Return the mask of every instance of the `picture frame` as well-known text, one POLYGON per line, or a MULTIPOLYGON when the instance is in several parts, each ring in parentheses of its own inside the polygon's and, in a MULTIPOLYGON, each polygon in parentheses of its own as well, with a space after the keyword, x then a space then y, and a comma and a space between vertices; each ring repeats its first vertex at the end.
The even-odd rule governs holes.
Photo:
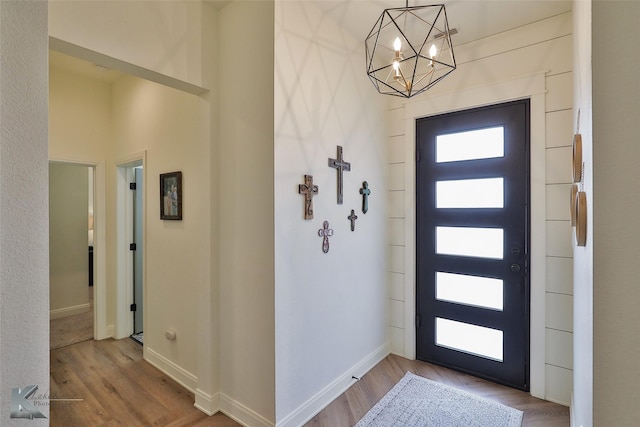
POLYGON ((182 220, 182 172, 180 171, 160 174, 160 220, 182 220))

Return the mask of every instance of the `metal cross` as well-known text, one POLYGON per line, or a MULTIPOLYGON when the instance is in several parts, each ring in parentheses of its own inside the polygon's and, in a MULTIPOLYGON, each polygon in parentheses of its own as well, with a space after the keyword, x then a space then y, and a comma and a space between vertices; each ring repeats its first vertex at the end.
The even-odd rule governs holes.
POLYGON ((363 197, 362 208, 362 212, 366 214, 368 210, 368 197, 372 191, 368 188, 368 184, 365 180, 363 183, 363 188, 360 189, 359 192, 363 197))
POLYGON ((343 161, 343 150, 342 146, 337 146, 337 159, 328 158, 328 166, 337 169, 338 176, 337 177, 337 204, 343 204, 343 171, 350 171, 350 163, 343 161))
POLYGON ((304 217, 305 220, 309 219, 313 219, 313 208, 312 197, 318 194, 318 186, 313 184, 313 176, 309 175, 304 175, 305 184, 299 184, 299 194, 305 194, 304 217))
POLYGON ((324 221, 323 224, 323 228, 318 230, 318 235, 323 238, 323 240, 322 249, 324 253, 328 253, 329 249, 329 240, 328 238, 333 235, 333 229, 329 229, 329 225, 328 221, 324 221))
POLYGON ((353 232, 355 229, 355 221, 358 217, 355 214, 354 210, 352 208, 351 212, 351 215, 347 217, 350 220, 351 224, 351 231, 353 232))

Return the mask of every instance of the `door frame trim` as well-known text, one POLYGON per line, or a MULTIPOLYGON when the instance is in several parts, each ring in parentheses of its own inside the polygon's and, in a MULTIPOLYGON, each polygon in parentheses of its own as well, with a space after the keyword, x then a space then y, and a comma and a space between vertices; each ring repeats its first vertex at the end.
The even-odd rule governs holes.
MULTIPOLYGON (((130 254, 129 245, 133 231, 133 201, 129 187, 133 167, 143 165, 143 182, 146 182, 146 150, 123 158, 116 162, 116 267, 116 317, 114 338, 119 339, 130 336, 133 331, 133 316, 131 316, 130 305, 133 300, 133 260, 130 254)), ((143 253, 143 307, 146 307, 146 295, 144 283, 146 275, 146 257, 143 253)), ((144 213, 143 216, 143 246, 146 241, 146 223, 144 213)), ((143 204, 146 208, 146 193, 143 188, 143 204)), ((143 325, 146 321, 146 314, 143 310, 143 325)))
POLYGON ((405 157, 407 161, 405 171, 405 296, 404 307, 405 311, 404 346, 405 357, 416 359, 416 329, 415 325, 416 305, 415 282, 416 278, 415 259, 416 248, 415 189, 415 180, 416 120, 420 118, 527 98, 530 99, 530 221, 530 263, 536 269, 530 268, 530 394, 535 397, 545 398, 545 342, 546 232, 546 180, 545 125, 546 120, 545 101, 546 97, 545 84, 545 71, 535 74, 491 85, 430 97, 423 97, 418 101, 405 104, 405 157))

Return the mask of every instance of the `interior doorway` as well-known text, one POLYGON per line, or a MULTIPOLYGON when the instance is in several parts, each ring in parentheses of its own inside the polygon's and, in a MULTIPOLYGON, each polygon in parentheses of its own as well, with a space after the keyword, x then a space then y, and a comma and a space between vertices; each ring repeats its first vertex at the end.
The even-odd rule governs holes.
POLYGON ((117 164, 116 203, 116 273, 117 277, 116 298, 116 321, 114 338, 118 339, 130 337, 143 345, 143 340, 145 312, 145 258, 144 254, 145 236, 145 207, 146 203, 144 167, 146 152, 141 152, 128 158, 117 164))
POLYGON ((50 294, 50 349, 56 349, 94 338, 94 244, 93 240, 94 218, 94 167, 80 164, 72 164, 52 161, 49 165, 49 202, 50 232, 49 236, 50 294))
POLYGON ((416 169, 416 358, 450 367, 524 390, 529 390, 529 246, 530 242, 529 185, 529 100, 523 100, 417 120, 416 143, 418 154, 416 169))
POLYGON ((133 167, 133 182, 129 185, 132 191, 133 203, 133 228, 132 253, 134 266, 133 273, 133 301, 131 307, 133 314, 133 332, 131 336, 135 341, 141 344, 144 344, 143 301, 143 258, 144 253, 143 228, 143 215, 144 211, 143 194, 143 170, 142 166, 133 167))

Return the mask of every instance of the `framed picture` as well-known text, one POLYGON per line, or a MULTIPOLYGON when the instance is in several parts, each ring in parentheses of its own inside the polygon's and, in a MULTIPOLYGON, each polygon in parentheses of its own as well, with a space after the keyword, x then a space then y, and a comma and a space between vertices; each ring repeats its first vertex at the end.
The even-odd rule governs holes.
POLYGON ((168 173, 160 174, 160 219, 165 220, 182 220, 182 173, 180 171, 168 173))

